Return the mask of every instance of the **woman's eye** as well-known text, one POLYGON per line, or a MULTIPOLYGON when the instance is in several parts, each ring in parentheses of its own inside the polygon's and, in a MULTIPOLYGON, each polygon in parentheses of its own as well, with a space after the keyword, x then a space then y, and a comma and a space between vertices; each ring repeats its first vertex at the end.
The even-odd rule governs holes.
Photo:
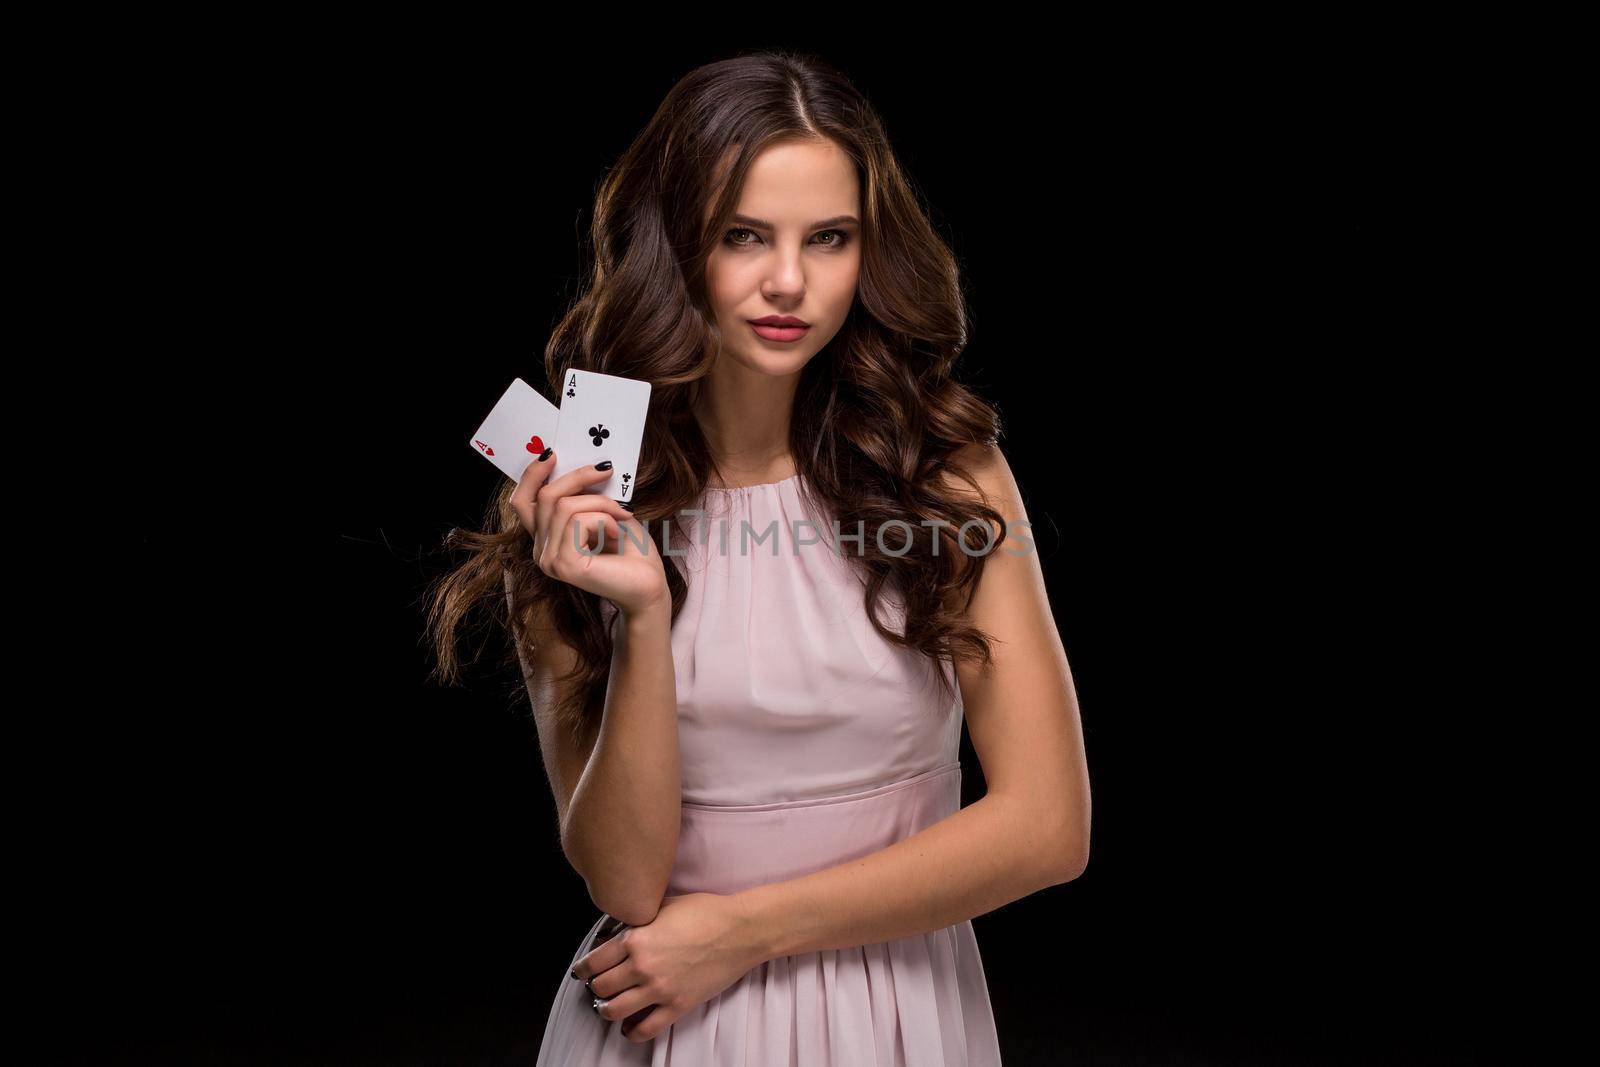
MULTIPOLYGON (((735 246, 746 246, 760 241, 760 236, 748 228, 736 227, 728 230, 725 235, 725 243, 735 246), (739 239, 740 234, 748 235, 748 239, 739 239)), ((813 240, 822 246, 828 248, 838 248, 849 242, 849 235, 845 230, 831 229, 819 232, 813 240), (824 241, 818 239, 830 236, 833 239, 824 241)))

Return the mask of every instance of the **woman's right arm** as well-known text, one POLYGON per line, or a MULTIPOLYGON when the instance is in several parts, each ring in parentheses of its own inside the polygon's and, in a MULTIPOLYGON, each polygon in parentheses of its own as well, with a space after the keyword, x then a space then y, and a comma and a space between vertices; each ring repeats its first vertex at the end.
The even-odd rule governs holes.
MULTIPOLYGON (((681 795, 674 668, 670 648, 670 605, 619 619, 603 716, 592 747, 586 752, 552 720, 550 673, 538 666, 541 655, 534 653, 532 671, 524 668, 547 770, 556 797, 562 849, 571 865, 584 879, 592 900, 600 910, 634 927, 652 922, 664 896, 677 851, 681 795)), ((564 671, 576 654, 562 641, 564 671)))
MULTIPOLYGON (((600 569, 578 576, 571 558, 563 563, 554 557, 565 550, 553 543, 541 563, 547 573, 579 578, 572 583, 596 591, 609 587, 628 603, 620 608, 602 719, 591 745, 581 745, 553 720, 559 677, 574 666, 577 653, 557 635, 543 604, 534 607, 528 647, 518 646, 547 773, 555 796, 563 853, 584 881, 597 908, 632 927, 649 923, 659 910, 677 854, 681 797, 675 678, 670 641, 670 597, 649 583, 610 576, 600 569), (631 595, 646 588, 654 595, 631 595)), ((543 490, 532 487, 548 538, 573 537, 568 524, 608 525, 608 543, 620 533, 604 516, 635 525, 631 515, 605 498, 575 496, 563 506, 559 500, 583 484, 559 485, 586 473, 580 468, 543 490)), ((637 547, 628 544, 626 561, 608 553, 588 560, 640 565, 637 547)), ((524 476, 517 495, 522 497, 530 479, 543 481, 538 471, 524 476)), ((590 483, 601 477, 589 470, 590 483)))

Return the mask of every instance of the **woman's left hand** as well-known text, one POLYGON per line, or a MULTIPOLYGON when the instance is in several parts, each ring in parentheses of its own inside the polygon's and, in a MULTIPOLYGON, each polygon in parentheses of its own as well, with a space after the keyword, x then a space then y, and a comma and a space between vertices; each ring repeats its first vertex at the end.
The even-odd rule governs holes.
POLYGON ((654 1009, 624 1027, 624 1037, 639 1044, 659 1036, 689 1009, 714 997, 762 961, 751 919, 737 896, 707 893, 666 896, 654 919, 646 925, 626 928, 581 958, 573 969, 603 1003, 598 1013, 608 1020, 625 1020, 654 1005, 654 1009))

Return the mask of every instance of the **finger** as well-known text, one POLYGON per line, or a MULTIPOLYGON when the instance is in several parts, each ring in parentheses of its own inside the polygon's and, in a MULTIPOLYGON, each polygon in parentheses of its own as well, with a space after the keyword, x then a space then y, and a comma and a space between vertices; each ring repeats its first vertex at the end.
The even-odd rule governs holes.
POLYGON ((578 525, 580 542, 592 550, 616 554, 623 539, 622 526, 612 515, 599 512, 583 512, 574 517, 574 522, 578 525))
POLYGON ((572 970, 580 980, 588 981, 600 973, 615 966, 627 957, 626 936, 630 928, 625 928, 577 961, 572 970))
MULTIPOLYGON (((601 944, 628 926, 622 921, 608 914, 602 914, 602 918, 591 939, 594 945, 601 944)), ((571 971, 571 978, 576 979, 582 978, 587 986, 589 979, 579 974, 575 961, 571 971)))
POLYGON ((621 504, 610 498, 596 494, 580 494, 562 498, 555 504, 551 517, 540 519, 540 529, 545 538, 543 544, 536 544, 536 552, 541 568, 550 574, 555 566, 572 563, 574 533, 572 525, 577 516, 591 512, 611 517, 612 521, 606 524, 608 532, 607 551, 619 550, 623 537, 619 522, 633 522, 631 537, 637 550, 646 548, 648 533, 621 504))
MULTIPOLYGON (((536 498, 554 501, 564 497, 578 494, 609 481, 613 473, 609 470, 599 470, 596 464, 587 464, 566 473, 559 478, 549 480, 543 485, 536 488, 536 498)), ((547 466, 553 470, 554 466, 553 462, 547 462, 547 466)))
POLYGON ((610 998, 642 984, 642 978, 630 957, 612 967, 598 972, 584 982, 592 995, 604 998, 610 998))
MULTIPOLYGON (((607 481, 611 476, 610 471, 599 471, 594 464, 588 464, 567 473, 559 478, 547 481, 535 492, 535 539, 543 538, 549 529, 559 503, 564 499, 575 494, 581 489, 607 481)), ((553 471, 553 457, 547 463, 553 471)))
MULTIPOLYGON (((614 501, 594 493, 561 498, 554 504, 552 514, 538 516, 533 554, 541 570, 548 574, 556 574, 558 566, 569 565, 577 547, 571 544, 576 536, 588 536, 592 531, 573 532, 573 525, 578 516, 591 512, 611 516, 613 520, 607 539, 607 551, 615 551, 611 546, 620 544, 621 532, 615 523, 630 515, 614 501)), ((598 536, 590 539, 598 541, 598 536)))
POLYGON ((536 546, 540 569, 546 574, 569 583, 577 581, 579 576, 590 573, 597 558, 614 555, 620 551, 621 530, 614 520, 604 536, 604 545, 599 544, 607 516, 599 513, 579 513, 567 519, 558 518, 550 529, 550 537, 544 545, 536 546))
POLYGON ((582 568, 586 561, 599 554, 618 554, 622 540, 621 526, 613 517, 599 512, 582 512, 572 516, 560 529, 559 544, 553 546, 553 557, 558 573, 570 573, 559 569, 566 567, 582 568))
POLYGON ((631 551, 647 555, 651 553, 653 543, 647 527, 621 504, 608 498, 590 496, 572 499, 596 500, 600 502, 599 512, 613 519, 615 523, 607 523, 608 536, 607 547, 614 541, 620 546, 626 544, 631 551))
POLYGON ((634 545, 642 548, 648 553, 652 543, 647 529, 640 520, 635 518, 630 511, 626 516, 618 520, 624 528, 631 531, 630 542, 634 545))
POLYGON ((534 513, 538 490, 547 482, 550 474, 554 470, 553 450, 547 449, 550 454, 542 459, 537 458, 525 467, 509 502, 531 537, 535 532, 534 513))
POLYGON ((554 522, 563 526, 573 515, 585 512, 599 512, 611 516, 619 522, 631 518, 632 514, 618 502, 604 495, 592 493, 580 493, 561 498, 557 503, 552 513, 554 522))
POLYGON ((651 1007, 655 1003, 652 997, 642 986, 635 985, 610 997, 596 996, 591 999, 591 1007, 597 1015, 607 1020, 620 1022, 635 1014, 651 1007))
POLYGON ((678 1019, 679 1013, 673 1011, 664 1006, 657 1006, 635 1024, 622 1026, 622 1031, 627 1040, 634 1043, 643 1043, 659 1036, 678 1019))

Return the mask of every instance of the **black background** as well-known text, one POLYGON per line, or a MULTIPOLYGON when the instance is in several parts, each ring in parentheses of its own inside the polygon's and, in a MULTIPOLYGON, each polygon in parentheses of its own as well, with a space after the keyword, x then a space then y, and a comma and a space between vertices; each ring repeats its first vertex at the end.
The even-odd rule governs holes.
MULTIPOLYGON (((45 892, 28 922, 39 947, 31 1000, 47 1054, 82 1048, 87 1062, 531 1063, 569 957, 597 913, 561 855, 528 707, 492 640, 469 687, 430 686, 419 599, 449 527, 477 523, 501 475, 461 445, 513 375, 541 384, 541 345, 575 286, 593 189, 675 80, 695 65, 764 42, 741 39, 659 51, 439 39, 418 30, 187 57, 148 66, 100 103, 120 182, 104 202, 145 359, 114 374, 114 391, 141 411, 111 502, 135 523, 88 649, 114 685, 75 685, 41 737, 43 792, 26 830, 45 892)), ((1266 52, 1221 35, 1211 50, 1131 33, 1047 48, 807 45, 845 69, 874 103, 969 281, 975 329, 962 374, 1004 413, 1004 449, 1024 491, 1082 706, 1094 792, 1093 854, 1085 876, 975 919, 1007 1064, 1466 1062, 1485 1049, 1472 943, 1457 925, 1477 893, 1448 874, 1467 835, 1425 779, 1441 750, 1385 642, 1392 632, 1363 537, 1391 491, 1368 479, 1398 443, 1378 384, 1398 371, 1392 332, 1416 248, 1418 100, 1404 58, 1375 45, 1293 38, 1266 52)), ((964 741, 967 803, 981 794, 981 771, 964 741)))

